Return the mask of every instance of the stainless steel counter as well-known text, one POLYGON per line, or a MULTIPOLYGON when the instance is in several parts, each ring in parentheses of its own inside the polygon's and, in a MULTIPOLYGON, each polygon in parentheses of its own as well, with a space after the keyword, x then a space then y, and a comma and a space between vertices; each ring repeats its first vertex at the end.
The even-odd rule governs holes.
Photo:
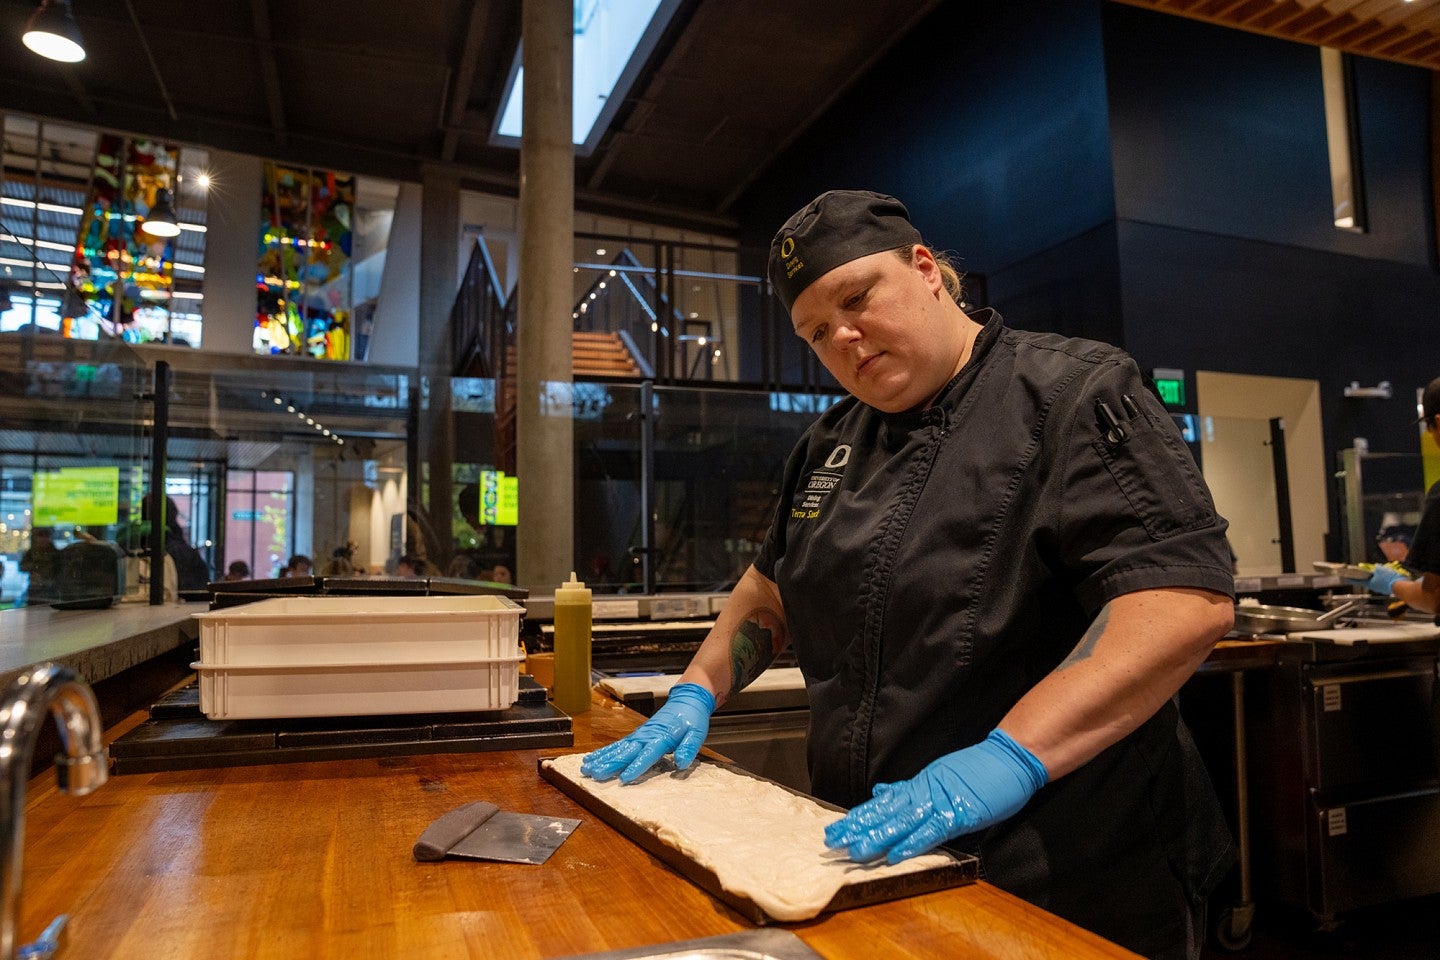
POLYGON ((121 603, 106 609, 78 610, 56 610, 44 605, 0 611, 0 689, 9 684, 24 668, 43 661, 54 661, 70 667, 93 684, 196 640, 199 628, 192 615, 205 609, 203 604, 172 603, 156 606, 140 603, 121 603))

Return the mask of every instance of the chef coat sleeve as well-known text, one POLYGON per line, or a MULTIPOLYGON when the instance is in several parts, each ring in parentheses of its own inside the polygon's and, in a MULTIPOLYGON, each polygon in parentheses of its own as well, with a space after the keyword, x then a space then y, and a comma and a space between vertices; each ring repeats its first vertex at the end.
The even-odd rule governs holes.
POLYGON ((1048 418, 1047 441, 1056 457, 1046 501, 1052 505, 1053 556, 1063 566, 1081 602, 1092 614, 1114 597, 1139 590, 1173 587, 1202 588, 1233 596, 1233 567, 1225 537, 1226 521, 1219 516, 1197 466, 1171 418, 1145 386, 1136 363, 1126 355, 1117 353, 1071 383, 1048 418), (1096 403, 1103 402, 1120 423, 1120 430, 1109 429, 1096 403))

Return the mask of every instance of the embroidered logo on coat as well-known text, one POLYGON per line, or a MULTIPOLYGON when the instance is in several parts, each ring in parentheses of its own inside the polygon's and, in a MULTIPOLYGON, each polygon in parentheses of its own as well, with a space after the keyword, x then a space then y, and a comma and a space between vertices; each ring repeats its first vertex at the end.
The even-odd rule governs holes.
POLYGON ((824 498, 838 486, 844 475, 838 471, 847 464, 851 453, 851 446, 843 443, 834 449, 824 463, 825 469, 813 471, 810 475, 800 496, 798 505, 793 505, 790 511, 790 519, 795 520, 813 520, 819 517, 824 498))

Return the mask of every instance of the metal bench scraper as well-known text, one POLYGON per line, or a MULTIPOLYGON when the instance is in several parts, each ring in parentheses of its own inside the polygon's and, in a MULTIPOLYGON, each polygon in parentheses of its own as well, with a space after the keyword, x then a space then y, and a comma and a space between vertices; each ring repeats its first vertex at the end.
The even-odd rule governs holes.
POLYGON ((414 846, 413 855, 417 861, 437 861, 449 857, 456 857, 518 863, 543 864, 580 823, 578 819, 503 812, 493 803, 477 801, 451 811, 429 825, 414 846))

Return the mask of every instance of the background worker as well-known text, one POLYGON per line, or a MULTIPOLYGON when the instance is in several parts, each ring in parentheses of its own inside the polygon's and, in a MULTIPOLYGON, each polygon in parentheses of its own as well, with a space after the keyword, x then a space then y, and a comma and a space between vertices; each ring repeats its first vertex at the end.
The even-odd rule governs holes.
MULTIPOLYGON (((1392 567, 1381 565, 1376 567, 1368 580, 1351 582, 1363 583, 1371 591, 1400 600, 1412 608, 1434 615, 1440 612, 1440 480, 1428 490, 1420 522, 1403 561, 1406 568, 1418 576, 1410 578, 1392 567)), ((1422 414, 1420 422, 1435 441, 1440 445, 1440 376, 1428 383, 1422 394, 1422 414)))

